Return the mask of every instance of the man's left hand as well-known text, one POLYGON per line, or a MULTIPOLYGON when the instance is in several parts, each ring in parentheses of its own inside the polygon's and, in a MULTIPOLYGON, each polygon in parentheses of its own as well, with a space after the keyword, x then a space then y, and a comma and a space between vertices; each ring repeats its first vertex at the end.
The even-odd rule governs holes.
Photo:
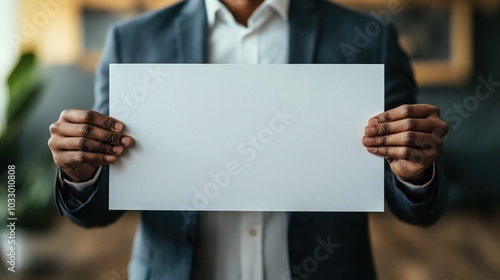
POLYGON ((442 146, 443 140, 448 131, 448 124, 440 119, 440 112, 438 107, 432 105, 420 104, 413 105, 404 105, 385 112, 373 117, 368 121, 368 125, 365 129, 365 135, 362 140, 364 146, 367 147, 367 151, 373 154, 385 157, 388 161, 393 172, 399 179, 415 184, 421 185, 430 180, 429 172, 426 172, 438 157, 442 146))

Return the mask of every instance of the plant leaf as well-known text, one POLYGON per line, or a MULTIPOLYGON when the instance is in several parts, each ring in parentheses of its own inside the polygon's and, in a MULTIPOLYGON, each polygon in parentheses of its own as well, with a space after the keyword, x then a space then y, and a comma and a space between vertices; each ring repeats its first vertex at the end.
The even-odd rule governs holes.
POLYGON ((22 55, 18 63, 8 78, 7 82, 10 94, 7 115, 7 123, 20 118, 25 115, 28 110, 28 105, 40 91, 39 89, 40 85, 40 70, 36 58, 33 54, 28 53, 22 55))

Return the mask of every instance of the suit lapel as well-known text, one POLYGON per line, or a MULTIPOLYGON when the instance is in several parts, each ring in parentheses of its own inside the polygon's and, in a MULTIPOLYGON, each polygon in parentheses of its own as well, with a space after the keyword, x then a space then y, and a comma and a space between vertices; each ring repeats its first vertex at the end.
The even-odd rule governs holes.
MULTIPOLYGON (((178 40, 177 44, 179 57, 178 58, 179 63, 207 63, 207 22, 206 11, 204 1, 200 0, 188 0, 176 21, 175 26, 178 40)), ((316 0, 291 0, 289 11, 290 26, 289 35, 289 63, 313 63, 317 40, 320 18, 316 8, 316 0)), ((188 224, 197 224, 196 218, 197 214, 193 218, 188 224)), ((288 220, 290 224, 292 213, 288 213, 288 220)))
POLYGON ((316 0, 291 0, 289 11, 289 41, 289 63, 295 64, 300 63, 313 63, 317 40, 320 18, 316 8, 316 0))
POLYGON ((207 39, 207 22, 206 11, 204 1, 200 0, 189 0, 177 19, 175 25, 177 34, 178 42, 177 46, 179 55, 178 60, 179 63, 206 63, 207 61, 206 55, 207 39))
MULTIPOLYGON (((316 0, 291 0, 289 11, 290 26, 289 35, 289 63, 313 63, 317 40, 320 21, 320 17, 316 9, 316 0)), ((204 1, 198 0, 188 0, 185 7, 176 21, 176 29, 178 41, 177 45, 179 53, 178 63, 207 63, 207 21, 204 1)))

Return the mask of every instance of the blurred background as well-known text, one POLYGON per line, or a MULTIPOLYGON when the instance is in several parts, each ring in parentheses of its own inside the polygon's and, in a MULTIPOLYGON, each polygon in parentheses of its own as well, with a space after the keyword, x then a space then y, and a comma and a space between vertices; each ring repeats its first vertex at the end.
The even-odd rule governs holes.
MULTIPOLYGON (((376 15, 386 11, 390 3, 400 2, 401 12, 392 15, 391 20, 400 32, 402 45, 412 58, 416 78, 420 87, 418 101, 440 106, 443 118, 451 125, 442 158, 451 186, 447 212, 437 224, 429 228, 418 228, 401 223, 389 212, 370 215, 372 243, 379 279, 409 280, 446 279, 500 279, 500 178, 500 86, 487 86, 487 80, 500 81, 500 0, 494 0, 436 0, 432 1, 388 0, 337 0, 336 2, 376 15), (480 94, 475 90, 483 84, 480 94)), ((112 24, 143 12, 164 7, 175 2, 171 0, 124 0, 116 1, 80 0, 1 0, 0 5, 0 32, 2 40, 0 47, 0 132, 0 177, 6 178, 7 164, 16 164, 17 202, 18 273, 6 273, 5 260, 0 263, 0 279, 92 279, 127 280, 126 269, 138 215, 132 211, 108 228, 88 230, 80 228, 58 215, 53 205, 53 184, 55 169, 47 145, 49 125, 58 119, 60 112, 67 108, 91 109, 93 101, 93 76, 107 28, 112 24)), ((0 195, 0 248, 4 259, 6 252, 6 180, 2 179, 0 195)))

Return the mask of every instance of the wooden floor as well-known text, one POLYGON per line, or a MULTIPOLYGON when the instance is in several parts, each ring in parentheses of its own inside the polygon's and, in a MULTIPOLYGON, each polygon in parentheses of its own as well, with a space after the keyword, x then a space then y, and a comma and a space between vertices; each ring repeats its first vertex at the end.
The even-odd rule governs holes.
POLYGON ((421 228, 410 226, 399 221, 390 213, 372 214, 371 221, 372 243, 379 279, 424 280, 462 280, 467 279, 490 280, 500 280, 500 208, 488 213, 470 212, 458 212, 445 214, 441 220, 433 226, 428 228, 421 228))
MULTIPOLYGON (((429 228, 418 228, 401 223, 389 213, 371 214, 370 223, 374 255, 379 279, 396 280, 461 280, 465 279, 496 280, 500 279, 500 208, 489 213, 459 212, 447 213, 436 225, 429 228)), ((4 274, 0 273, 0 279, 37 280, 41 279, 60 280, 127 280, 126 269, 134 233, 138 219, 137 213, 130 213, 108 228, 87 230, 77 227, 64 218, 60 219, 52 232, 39 235, 26 236, 25 241, 30 247, 28 258, 35 260, 29 267, 24 267, 24 272, 4 274)))

